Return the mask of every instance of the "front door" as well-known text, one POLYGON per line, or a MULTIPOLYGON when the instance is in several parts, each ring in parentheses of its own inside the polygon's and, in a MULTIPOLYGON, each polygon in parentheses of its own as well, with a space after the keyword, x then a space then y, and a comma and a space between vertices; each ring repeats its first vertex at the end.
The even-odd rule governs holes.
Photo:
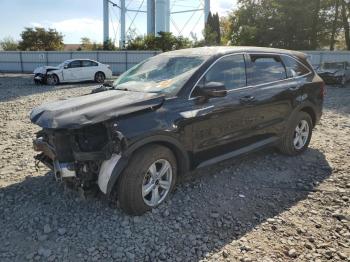
POLYGON ((75 60, 71 62, 70 62, 67 67, 63 69, 63 77, 65 81, 78 81, 83 79, 82 74, 81 60, 75 60))
POLYGON ((246 72, 245 59, 243 54, 236 54, 222 57, 214 63, 193 91, 191 97, 193 104, 193 137, 192 141, 193 147, 193 152, 197 163, 225 153, 232 151, 238 147, 242 146, 238 141, 242 142, 247 134, 244 109, 241 104, 239 97, 236 92, 244 92, 246 85, 246 72), (220 82, 224 84, 228 92, 226 97, 211 98, 205 101, 201 101, 200 96, 200 88, 204 88, 206 84, 212 82, 220 82))

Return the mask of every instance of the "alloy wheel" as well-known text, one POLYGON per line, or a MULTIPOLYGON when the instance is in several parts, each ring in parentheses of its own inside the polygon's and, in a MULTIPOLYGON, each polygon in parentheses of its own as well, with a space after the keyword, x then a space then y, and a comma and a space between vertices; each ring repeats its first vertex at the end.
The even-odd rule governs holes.
POLYGON ((104 75, 101 73, 97 73, 96 78, 96 82, 101 83, 105 82, 104 81, 104 75))
POLYGON ((57 80, 55 76, 53 75, 49 75, 47 78, 47 84, 50 85, 56 85, 57 84, 57 80))
POLYGON ((307 142, 309 137, 310 129, 308 122, 305 120, 301 120, 295 129, 293 142, 295 149, 299 150, 303 148, 307 142))
POLYGON ((152 163, 145 175, 143 180, 142 187, 142 196, 144 201, 146 205, 154 207, 162 203, 168 194, 171 188, 173 176, 172 175, 172 167, 169 161, 164 159, 160 159, 152 163))

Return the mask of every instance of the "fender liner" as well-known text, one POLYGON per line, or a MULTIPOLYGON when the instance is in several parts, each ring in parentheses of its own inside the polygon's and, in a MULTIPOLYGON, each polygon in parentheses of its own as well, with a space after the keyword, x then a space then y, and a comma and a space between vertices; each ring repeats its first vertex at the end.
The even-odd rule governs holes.
POLYGON ((151 136, 141 140, 133 144, 125 151, 123 153, 121 157, 115 166, 113 170, 107 185, 106 195, 109 196, 120 175, 123 171, 127 165, 130 158, 134 152, 144 146, 155 143, 163 145, 169 147, 173 152, 178 162, 178 168, 180 176, 186 174, 190 169, 190 159, 189 155, 180 142, 176 139, 172 137, 165 135, 154 135, 156 136, 151 136))

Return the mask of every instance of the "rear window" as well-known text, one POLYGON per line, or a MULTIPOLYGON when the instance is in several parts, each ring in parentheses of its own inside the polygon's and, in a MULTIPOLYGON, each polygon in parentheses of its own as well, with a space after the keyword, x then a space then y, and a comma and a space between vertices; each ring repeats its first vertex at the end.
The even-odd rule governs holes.
POLYGON ((306 66, 305 66, 299 62, 292 58, 284 55, 283 60, 286 67, 287 73, 288 78, 291 78, 305 75, 311 72, 310 71, 306 66))
POLYGON ((271 56, 251 55, 251 67, 249 68, 248 81, 248 85, 257 85, 282 80, 287 78, 286 70, 279 56, 271 56))

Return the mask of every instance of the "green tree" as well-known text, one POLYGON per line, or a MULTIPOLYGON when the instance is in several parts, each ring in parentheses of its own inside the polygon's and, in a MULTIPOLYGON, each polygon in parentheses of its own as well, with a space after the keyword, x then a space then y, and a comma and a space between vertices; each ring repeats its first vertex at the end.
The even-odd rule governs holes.
POLYGON ((115 45, 111 39, 107 39, 109 40, 104 41, 103 46, 103 50, 109 51, 113 51, 117 49, 115 45))
POLYGON ((159 32, 157 36, 152 35, 140 36, 133 39, 129 39, 126 48, 129 50, 160 50, 164 52, 174 50, 186 48, 191 47, 192 43, 189 39, 181 36, 177 37, 170 32, 159 32))
POLYGON ((239 0, 237 9, 232 12, 229 17, 231 30, 226 30, 223 39, 230 39, 231 43, 235 45, 255 45, 262 46, 304 50, 322 48, 329 46, 335 10, 334 6, 335 0, 290 0, 286 1, 274 0, 239 0))
POLYGON ((47 30, 43 28, 35 27, 37 28, 26 28, 21 34, 22 39, 19 43, 19 50, 38 51, 51 51, 62 50, 64 46, 63 41, 63 35, 54 29, 49 29, 47 30))
POLYGON ((341 0, 341 12, 343 28, 344 32, 344 36, 347 49, 348 50, 350 50, 350 30, 349 19, 350 3, 348 3, 344 0, 341 0))
POLYGON ((205 44, 210 46, 211 45, 220 45, 221 41, 220 23, 219 19, 219 15, 217 14, 211 15, 213 14, 209 13, 205 26, 203 35, 204 35, 205 44))
POLYGON ((224 45, 230 45, 231 43, 232 34, 233 26, 233 20, 231 15, 228 15, 228 16, 220 18, 220 24, 221 40, 221 44, 224 45))
POLYGON ((94 46, 90 39, 87 37, 82 37, 81 40, 81 44, 79 49, 77 50, 82 51, 92 51, 94 46))
POLYGON ((339 14, 340 0, 335 0, 334 9, 334 15, 332 27, 330 43, 330 50, 334 50, 336 42, 336 38, 339 32, 338 33, 340 25, 339 22, 339 14))
POLYGON ((16 42, 13 38, 9 37, 7 37, 3 39, 0 43, 1 48, 5 51, 14 51, 18 50, 18 42, 16 42))

